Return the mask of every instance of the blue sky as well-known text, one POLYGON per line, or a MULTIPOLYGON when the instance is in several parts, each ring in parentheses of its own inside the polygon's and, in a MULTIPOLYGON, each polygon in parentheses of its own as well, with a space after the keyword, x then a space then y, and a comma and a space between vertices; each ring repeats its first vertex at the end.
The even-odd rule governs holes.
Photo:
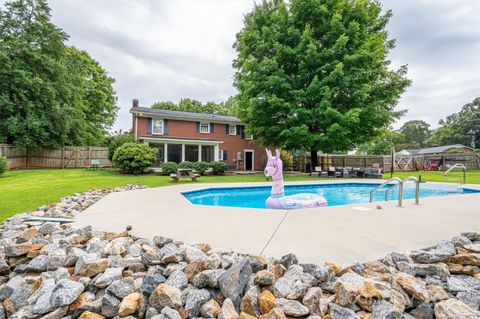
MULTIPOLYGON (((129 110, 132 98, 138 98, 142 106, 148 106, 159 100, 177 101, 184 97, 220 102, 236 92, 232 85, 233 70, 231 63, 236 54, 232 47, 236 34, 242 27, 243 15, 252 9, 253 0, 160 0, 108 0, 96 1, 74 0, 48 0, 51 7, 53 22, 70 34, 70 43, 88 52, 103 65, 116 80, 116 88, 120 110, 115 128, 129 129, 131 124, 129 110)), ((407 120, 422 119, 436 127, 439 119, 459 110, 462 106, 480 95, 480 0, 383 0, 384 10, 391 9, 394 15, 388 27, 391 36, 397 40, 397 48, 389 55, 394 67, 404 64, 409 66, 409 77, 414 83, 403 96, 397 108, 408 109, 407 115, 394 125, 397 127, 407 120)))

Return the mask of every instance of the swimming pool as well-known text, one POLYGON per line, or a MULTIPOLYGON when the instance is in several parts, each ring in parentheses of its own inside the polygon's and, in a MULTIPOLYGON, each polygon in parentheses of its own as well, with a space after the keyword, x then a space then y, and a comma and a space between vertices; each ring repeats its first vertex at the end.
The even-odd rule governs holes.
MULTIPOLYGON (((193 204, 199 205, 254 208, 265 208, 265 201, 270 195, 271 186, 258 186, 254 187, 239 187, 211 188, 182 192, 182 195, 193 204)), ((370 192, 380 183, 325 183, 321 184, 285 185, 285 195, 291 195, 301 193, 312 193, 324 195, 328 202, 328 206, 336 206, 352 204, 368 203, 370 199, 370 192)), ((447 185, 443 186, 425 184, 421 184, 420 191, 420 197, 444 196, 473 193, 480 193, 480 190, 459 188, 454 185, 447 185)), ((404 184, 404 199, 411 199, 415 198, 415 189, 414 184, 404 184)), ((379 189, 375 194, 375 202, 385 201, 385 193, 389 186, 379 189)), ((398 199, 398 187, 390 192, 389 196, 389 200, 398 199)))

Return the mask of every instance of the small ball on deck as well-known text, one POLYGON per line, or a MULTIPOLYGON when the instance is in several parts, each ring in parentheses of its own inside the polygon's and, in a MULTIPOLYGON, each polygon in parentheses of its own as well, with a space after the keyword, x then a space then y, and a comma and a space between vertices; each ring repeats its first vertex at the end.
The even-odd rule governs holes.
POLYGON ((132 230, 132 226, 131 225, 127 225, 126 228, 127 231, 131 231, 132 230))

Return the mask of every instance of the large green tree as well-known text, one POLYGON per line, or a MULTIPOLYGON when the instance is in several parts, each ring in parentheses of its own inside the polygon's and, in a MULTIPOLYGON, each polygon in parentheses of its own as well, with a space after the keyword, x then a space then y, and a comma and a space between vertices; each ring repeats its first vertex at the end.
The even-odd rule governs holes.
POLYGON ((404 137, 401 133, 390 128, 384 128, 379 130, 373 139, 366 143, 360 144, 357 149, 360 154, 377 155, 387 155, 391 153, 392 146, 396 146, 396 150, 400 150, 397 145, 403 141, 404 137))
POLYGON ((170 110, 189 112, 201 113, 216 114, 236 116, 236 101, 235 96, 230 96, 226 101, 219 103, 211 102, 211 101, 204 103, 200 101, 194 99, 186 98, 181 99, 178 104, 170 101, 155 102, 151 107, 152 108, 170 110))
POLYGON ((27 148, 54 147, 69 144, 75 145, 98 144, 104 136, 105 131, 113 122, 116 112, 114 92, 112 86, 113 81, 99 65, 85 53, 66 46, 67 34, 50 22, 50 9, 45 0, 16 0, 5 3, 5 9, 0 9, 0 138, 2 142, 13 143, 18 146, 27 148))
POLYGON ((480 147, 480 97, 476 97, 472 102, 465 104, 459 112, 447 116, 446 119, 439 122, 440 126, 433 132, 430 142, 435 145, 462 144, 474 147, 480 147))
POLYGON ((262 142, 289 149, 300 149, 312 151, 312 165, 316 165, 316 151, 345 151, 374 137, 379 129, 387 126, 402 113, 394 109, 400 96, 411 83, 406 77, 407 67, 403 66, 396 70, 391 70, 387 55, 394 45, 385 28, 391 16, 390 12, 382 14, 379 2, 371 0, 356 1, 346 0, 292 0, 288 2, 283 0, 265 0, 255 6, 252 12, 246 15, 243 28, 237 35, 235 46, 237 57, 233 64, 236 68, 235 85, 239 91, 238 102, 239 116, 262 142))
POLYGON ((398 148, 420 148, 428 146, 429 142, 428 142, 431 134, 430 125, 426 122, 422 120, 412 120, 405 122, 399 130, 399 134, 400 132, 403 136, 403 140, 399 144, 398 148))

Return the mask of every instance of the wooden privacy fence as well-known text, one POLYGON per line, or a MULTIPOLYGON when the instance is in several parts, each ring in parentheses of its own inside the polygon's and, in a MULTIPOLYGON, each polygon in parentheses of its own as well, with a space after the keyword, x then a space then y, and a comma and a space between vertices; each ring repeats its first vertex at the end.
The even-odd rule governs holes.
POLYGON ((54 149, 43 149, 33 150, 21 149, 9 144, 0 144, 0 154, 8 159, 9 168, 13 169, 30 168, 82 168, 90 166, 91 160, 98 160, 103 167, 112 165, 108 158, 108 148, 104 147, 74 147, 70 146, 54 149))
MULTIPOLYGON (((428 166, 430 161, 435 161, 438 166, 445 167, 459 163, 464 164, 468 170, 480 169, 480 154, 471 153, 463 154, 450 154, 431 154, 411 156, 396 156, 395 163, 395 171, 412 171, 425 170, 428 166)), ((382 155, 341 155, 319 154, 317 160, 319 165, 324 171, 330 167, 357 167, 361 168, 377 166, 383 167, 386 172, 390 171, 391 165, 391 157, 382 155)), ((310 161, 310 157, 293 157, 293 170, 305 172, 307 165, 310 161)))

